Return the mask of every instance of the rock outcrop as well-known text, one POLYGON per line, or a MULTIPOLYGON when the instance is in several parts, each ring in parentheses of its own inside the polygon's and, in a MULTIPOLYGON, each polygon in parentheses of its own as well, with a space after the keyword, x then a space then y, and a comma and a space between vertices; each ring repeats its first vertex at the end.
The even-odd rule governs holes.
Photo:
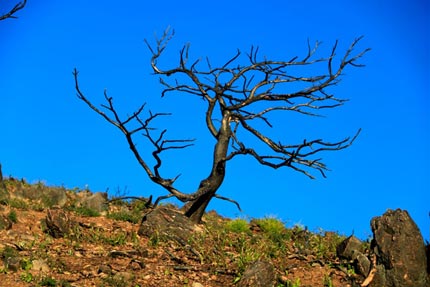
POLYGON ((87 193, 81 200, 81 204, 82 206, 98 212, 101 213, 99 212, 107 211, 108 209, 108 196, 106 192, 98 192, 94 193, 87 193))
POLYGON ((398 210, 389 210, 382 216, 371 219, 371 226, 374 237, 372 242, 373 250, 376 256, 378 267, 375 277, 377 282, 372 282, 370 286, 376 287, 381 283, 388 287, 425 287, 428 275, 427 272, 427 260, 424 242, 421 234, 417 226, 410 216, 408 212, 404 210, 396 209, 398 210))
POLYGON ((143 218, 137 234, 152 238, 155 236, 165 237, 171 239, 173 239, 179 242, 187 242, 192 236, 195 231, 201 231, 202 227, 193 223, 183 214, 177 210, 164 206, 158 206, 158 207, 146 214, 143 218))

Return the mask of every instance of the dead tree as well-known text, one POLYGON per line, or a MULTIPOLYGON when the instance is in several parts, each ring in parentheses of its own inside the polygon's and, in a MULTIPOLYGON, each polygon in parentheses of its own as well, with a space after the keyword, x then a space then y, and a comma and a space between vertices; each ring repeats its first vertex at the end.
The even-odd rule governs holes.
POLYGON ((170 115, 166 113, 150 113, 143 118, 144 104, 129 116, 121 118, 112 100, 105 91, 104 95, 106 102, 99 108, 92 104, 80 89, 78 82, 78 70, 74 70, 74 75, 77 97, 123 133, 135 157, 151 180, 165 189, 169 193, 157 199, 156 203, 162 199, 174 197, 185 203, 183 211, 194 222, 199 222, 210 200, 215 197, 237 203, 232 200, 215 194, 225 179, 226 163, 241 155, 251 156, 260 164, 276 169, 283 167, 291 168, 313 179, 312 170, 319 172, 323 177, 328 169, 318 156, 321 152, 342 150, 350 146, 358 136, 360 129, 354 136, 331 142, 320 139, 304 140, 298 143, 288 144, 274 139, 266 135, 264 130, 256 128, 254 123, 259 120, 269 128, 273 126, 269 117, 276 112, 294 112, 309 116, 320 116, 319 111, 339 107, 346 101, 329 93, 328 88, 338 84, 346 66, 362 67, 357 62, 369 49, 354 54, 355 48, 361 38, 356 39, 340 58, 336 57, 337 41, 326 58, 314 58, 319 42, 312 47, 308 43, 308 51, 303 58, 295 57, 287 61, 270 60, 260 57, 257 48, 252 47, 249 53, 244 55, 239 51, 220 67, 213 67, 207 58, 203 69, 200 60, 189 62, 189 45, 184 46, 180 53, 178 65, 172 68, 162 68, 157 63, 174 33, 166 30, 161 38, 156 38, 155 45, 147 44, 152 54, 151 65, 154 73, 160 77, 160 82, 164 87, 162 96, 172 92, 187 93, 201 100, 206 106, 205 118, 208 131, 215 141, 212 166, 207 177, 201 180, 198 188, 192 193, 184 193, 173 186, 178 177, 165 179, 159 170, 162 165, 161 153, 173 149, 183 149, 192 145, 192 140, 166 138, 166 129, 158 133, 151 125, 158 117, 170 115), (153 146, 152 156, 156 163, 153 167, 149 166, 143 155, 137 148, 133 138, 140 132, 153 146), (311 66, 324 64, 324 72, 314 76, 294 75, 295 68, 311 66), (241 140, 246 132, 259 144, 265 146, 264 150, 258 149, 256 143, 241 140), (171 82, 166 79, 173 78, 171 82))
POLYGON ((10 18, 17 18, 17 17, 13 15, 20 10, 23 9, 26 4, 27 0, 25 0, 23 1, 18 3, 8 12, 2 15, 0 15, 0 20, 4 20, 10 18))

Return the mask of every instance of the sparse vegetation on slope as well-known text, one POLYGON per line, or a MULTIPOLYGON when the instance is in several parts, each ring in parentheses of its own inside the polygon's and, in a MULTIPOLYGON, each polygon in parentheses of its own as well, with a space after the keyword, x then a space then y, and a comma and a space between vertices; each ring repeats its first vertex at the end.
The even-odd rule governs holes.
POLYGON ((1 201, 0 214, 10 225, 0 230, 0 281, 3 286, 83 286, 199 286, 194 284, 199 283, 205 286, 236 286, 240 281, 247 266, 258 260, 267 260, 274 266, 277 279, 276 287, 295 286, 344 286, 355 276, 347 262, 341 262, 336 256, 336 246, 344 237, 332 232, 311 232, 299 226, 287 228, 283 222, 273 217, 252 220, 224 218, 212 211, 204 215, 204 225, 185 241, 179 238, 156 232, 148 237, 138 235, 139 222, 147 210, 142 202, 137 200, 112 202, 107 210, 100 212, 84 206, 81 193, 89 191, 63 190, 67 197, 64 202, 58 194, 53 192, 63 188, 47 187, 43 183, 29 184, 22 180, 7 178, 4 183, 8 196, 1 201), (67 232, 57 238, 48 234, 46 225, 47 215, 56 210, 67 216, 67 232), (57 194, 53 201, 46 196, 50 194, 57 194))

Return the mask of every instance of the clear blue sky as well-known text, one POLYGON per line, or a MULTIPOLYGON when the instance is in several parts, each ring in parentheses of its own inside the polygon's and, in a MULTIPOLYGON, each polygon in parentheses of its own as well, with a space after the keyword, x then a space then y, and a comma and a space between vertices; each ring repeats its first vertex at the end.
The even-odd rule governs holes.
MULTIPOLYGON (((354 134, 358 128, 364 129, 353 146, 340 152, 322 155, 331 170, 326 178, 310 179, 289 169, 275 170, 260 166, 252 159, 241 158, 229 164, 226 179, 218 194, 236 199, 244 210, 240 214, 232 204, 214 199, 209 208, 226 216, 257 217, 275 215, 290 225, 299 223, 310 228, 338 231, 346 235, 354 231, 360 238, 367 238, 371 233, 369 223, 371 218, 382 214, 389 208, 407 209, 419 226, 425 238, 429 238, 430 186, 430 114, 429 1, 374 0, 356 1, 293 1, 277 0, 257 1, 125 1, 29 1, 27 6, 16 15, 20 18, 0 21, 0 158, 4 174, 34 182, 41 180, 49 184, 84 188, 87 184, 92 191, 126 189, 129 195, 160 195, 161 190, 150 182, 133 157, 122 134, 89 109, 76 98, 72 73, 74 66, 80 71, 81 90, 96 104, 102 103, 105 87, 125 115, 144 101, 152 111, 172 112, 174 116, 164 121, 172 136, 179 135, 198 139, 192 148, 167 155, 164 172, 171 175, 183 173, 177 184, 185 191, 194 191, 202 178, 208 174, 213 143, 201 121, 203 108, 197 99, 172 95, 160 101, 160 87, 149 66, 150 54, 144 43, 144 38, 153 39, 154 31, 160 35, 167 26, 174 27, 176 34, 165 54, 168 63, 176 65, 179 48, 186 43, 191 43, 191 58, 210 57, 213 63, 221 63, 233 55, 238 48, 247 53, 251 45, 257 45, 268 58, 286 60, 306 52, 307 40, 323 42, 319 55, 324 56, 336 40, 340 40, 339 55, 357 37, 364 35, 358 49, 373 48, 361 61, 367 67, 347 70, 342 82, 331 91, 339 97, 351 99, 345 106, 325 113, 328 117, 320 119, 299 118, 294 121, 274 121, 274 138, 284 139, 305 137, 335 140, 354 134)), ((0 2, 0 12, 8 10, 15 2, 9 0, 0 2)))

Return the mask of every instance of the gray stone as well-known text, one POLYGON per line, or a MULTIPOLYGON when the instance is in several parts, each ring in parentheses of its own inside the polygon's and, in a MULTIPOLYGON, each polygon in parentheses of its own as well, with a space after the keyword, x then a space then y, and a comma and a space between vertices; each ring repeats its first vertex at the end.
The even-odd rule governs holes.
POLYGON ((339 258, 343 258, 349 260, 354 260, 356 256, 353 255, 357 252, 361 252, 362 248, 362 243, 359 239, 352 235, 351 235, 340 243, 337 247, 336 249, 337 255, 339 258))
POLYGON ((190 219, 180 212, 171 208, 164 206, 159 206, 144 216, 138 231, 138 234, 149 238, 156 236, 166 237, 169 239, 173 239, 182 244, 186 244, 195 231, 200 231, 202 230, 200 226, 192 222, 190 219))
POLYGON ((248 266, 243 274, 241 279, 238 284, 238 287, 269 287, 274 286, 275 282, 275 272, 272 263, 265 261, 257 261, 252 264, 248 266))
MULTIPOLYGON (((398 210, 388 210, 382 217, 376 217, 371 220, 371 226, 374 237, 373 242, 374 251, 377 257, 378 265, 383 265, 385 269, 385 287, 422 287, 426 286, 427 276, 427 261, 424 242, 421 234, 417 226, 410 216, 408 212, 404 210, 396 209, 398 210)), ((372 286, 377 286, 372 282, 372 286)))
POLYGON ((357 271, 360 274, 366 276, 369 274, 371 266, 371 263, 369 259, 363 254, 359 252, 356 255, 354 260, 357 271))
POLYGON ((107 201, 108 198, 107 193, 103 192, 96 192, 96 193, 83 197, 81 201, 82 206, 89 208, 98 212, 102 212, 107 210, 108 208, 107 201))

